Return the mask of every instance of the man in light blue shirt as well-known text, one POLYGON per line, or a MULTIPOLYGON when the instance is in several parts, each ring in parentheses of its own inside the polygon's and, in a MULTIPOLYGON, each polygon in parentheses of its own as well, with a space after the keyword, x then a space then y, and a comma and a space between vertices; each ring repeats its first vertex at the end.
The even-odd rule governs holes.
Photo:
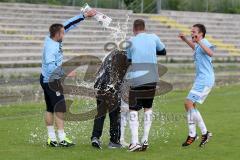
MULTIPOLYGON (((95 10, 91 10, 83 14, 78 15, 70 19, 63 24, 65 25, 59 24, 52 24, 49 29, 50 34, 45 37, 44 46, 42 58, 42 69, 40 79, 40 83, 43 89, 46 104, 46 108, 45 121, 47 128, 48 132, 48 136, 47 145, 53 147, 61 146, 65 147, 69 147, 74 145, 74 143, 66 137, 64 130, 64 112, 66 112, 66 106, 61 84, 60 78, 64 76, 64 72, 62 68, 63 59, 62 42, 65 33, 74 28, 82 21, 87 17, 91 17, 97 14, 95 10), (58 130, 58 137, 60 141, 58 144, 55 133, 54 124, 54 120, 55 118, 55 123, 58 130)), ((73 76, 73 73, 69 73, 71 74, 67 76, 73 76)))
POLYGON ((186 38, 184 34, 180 33, 179 37, 191 47, 194 51, 194 59, 196 75, 195 77, 195 81, 192 88, 187 97, 185 103, 185 108, 187 112, 187 118, 189 130, 189 134, 186 141, 182 145, 183 147, 191 145, 197 138, 196 129, 196 125, 198 125, 202 133, 201 142, 199 146, 201 147, 205 145, 209 140, 212 135, 207 129, 202 117, 200 113, 196 108, 196 103, 202 104, 205 100, 214 85, 215 81, 214 71, 212 63, 212 57, 214 53, 214 46, 205 38, 206 30, 205 26, 201 24, 194 24, 191 31, 192 41, 190 41, 186 38))
POLYGON ((156 86, 159 81, 158 67, 157 62, 157 55, 166 55, 165 45, 163 44, 158 36, 154 34, 149 34, 145 32, 145 24, 144 20, 139 19, 134 21, 133 30, 135 37, 130 39, 130 46, 127 51, 127 55, 129 60, 131 61, 131 65, 126 76, 126 79, 130 86, 129 97, 129 113, 130 119, 129 123, 132 137, 131 139, 131 143, 129 147, 129 151, 145 151, 148 146, 148 137, 151 126, 152 120, 152 106, 155 94, 156 86), (144 107, 144 132, 140 145, 138 138, 138 128, 139 124, 138 117, 138 111, 142 109, 144 107))
POLYGON ((60 79, 64 74, 64 73, 61 67, 63 60, 62 41, 65 33, 77 27, 79 23, 85 19, 85 15, 81 14, 80 14, 66 21, 63 25, 61 24, 53 24, 50 28, 49 30, 50 34, 46 36, 44 43, 43 55, 42 60, 42 69, 43 81, 44 83, 48 83, 50 79, 52 80, 56 79, 60 79))
POLYGON ((130 68, 126 78, 127 78, 131 86, 138 86, 150 83, 159 82, 159 77, 157 63, 157 55, 165 54, 165 46, 161 41, 159 37, 155 34, 151 34, 145 33, 145 31, 141 32, 139 32, 136 36, 130 39, 131 45, 131 46, 127 51, 127 55, 132 64, 130 68))
MULTIPOLYGON (((214 72, 212 61, 212 57, 205 53, 205 51, 201 48, 200 44, 196 44, 198 45, 195 45, 195 52, 194 57, 196 72, 195 80, 195 84, 204 85, 210 87, 210 88, 214 86, 215 81, 215 77, 214 72)), ((205 38, 201 40, 200 39, 200 43, 204 45, 209 48, 209 49, 214 50, 214 46, 205 38)))

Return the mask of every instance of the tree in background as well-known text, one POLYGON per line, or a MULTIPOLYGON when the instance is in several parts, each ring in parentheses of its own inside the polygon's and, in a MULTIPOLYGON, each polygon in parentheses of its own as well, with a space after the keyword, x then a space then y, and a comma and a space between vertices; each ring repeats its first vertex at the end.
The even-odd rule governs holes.
POLYGON ((177 10, 190 11, 188 10, 193 11, 207 11, 208 6, 207 5, 207 0, 181 0, 179 3, 177 8, 179 9, 177 10))
POLYGON ((133 0, 124 0, 125 5, 128 6, 135 1, 133 0))
POLYGON ((162 0, 162 9, 169 10, 189 11, 193 11, 206 12, 206 11, 211 12, 230 13, 240 13, 240 0, 162 0))
POLYGON ((214 0, 210 0, 210 7, 209 11, 211 12, 215 12, 230 13, 240 13, 240 0, 220 0, 216 1, 214 0))

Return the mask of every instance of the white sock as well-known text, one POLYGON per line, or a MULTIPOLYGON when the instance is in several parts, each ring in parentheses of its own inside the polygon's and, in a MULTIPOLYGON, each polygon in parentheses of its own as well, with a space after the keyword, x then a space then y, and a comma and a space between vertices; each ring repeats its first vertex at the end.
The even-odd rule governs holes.
POLYGON ((138 134, 139 121, 138 120, 138 112, 136 111, 132 111, 128 114, 130 115, 129 118, 129 124, 131 132, 132 137, 131 141, 132 145, 133 143, 134 145, 139 143, 138 134))
POLYGON ((125 129, 127 124, 128 116, 128 112, 121 112, 121 134, 120 141, 124 141, 125 139, 125 135, 124 137, 125 133, 125 129))
POLYGON ((57 140, 56 137, 54 126, 47 126, 48 133, 48 137, 49 137, 51 141, 56 141, 57 140))
POLYGON ((142 139, 142 144, 144 141, 148 141, 149 132, 151 127, 152 121, 152 110, 147 110, 149 111, 144 112, 144 133, 142 139))
POLYGON ((189 136, 191 137, 195 137, 196 135, 196 113, 194 109, 192 109, 188 111, 187 114, 187 119, 189 131, 189 136))
POLYGON ((63 129, 62 130, 58 130, 58 137, 60 141, 63 141, 65 139, 66 135, 63 129))
POLYGON ((197 117, 197 123, 199 128, 200 128, 202 135, 205 135, 207 133, 207 129, 203 119, 200 113, 196 108, 195 110, 197 117))

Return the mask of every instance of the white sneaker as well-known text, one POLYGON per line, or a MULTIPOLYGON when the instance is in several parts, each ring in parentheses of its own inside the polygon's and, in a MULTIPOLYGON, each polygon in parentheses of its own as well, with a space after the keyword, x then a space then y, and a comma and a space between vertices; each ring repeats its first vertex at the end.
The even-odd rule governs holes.
POLYGON ((129 149, 130 152, 134 152, 141 151, 142 146, 139 144, 130 144, 129 149))

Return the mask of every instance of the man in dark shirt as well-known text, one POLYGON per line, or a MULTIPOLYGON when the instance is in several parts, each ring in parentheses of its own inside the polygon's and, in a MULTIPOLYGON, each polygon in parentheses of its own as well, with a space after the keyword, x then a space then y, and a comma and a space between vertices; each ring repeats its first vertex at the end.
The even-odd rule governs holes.
POLYGON ((101 149, 101 145, 100 138, 102 134, 103 126, 107 111, 109 113, 110 123, 110 137, 109 148, 121 148, 120 139, 120 99, 119 95, 121 84, 126 72, 128 67, 128 63, 127 59, 126 52, 122 51, 114 50, 104 59, 102 64, 97 74, 94 87, 97 92, 97 110, 98 112, 95 118, 94 123, 92 135, 91 140, 93 148, 94 147, 101 149))

